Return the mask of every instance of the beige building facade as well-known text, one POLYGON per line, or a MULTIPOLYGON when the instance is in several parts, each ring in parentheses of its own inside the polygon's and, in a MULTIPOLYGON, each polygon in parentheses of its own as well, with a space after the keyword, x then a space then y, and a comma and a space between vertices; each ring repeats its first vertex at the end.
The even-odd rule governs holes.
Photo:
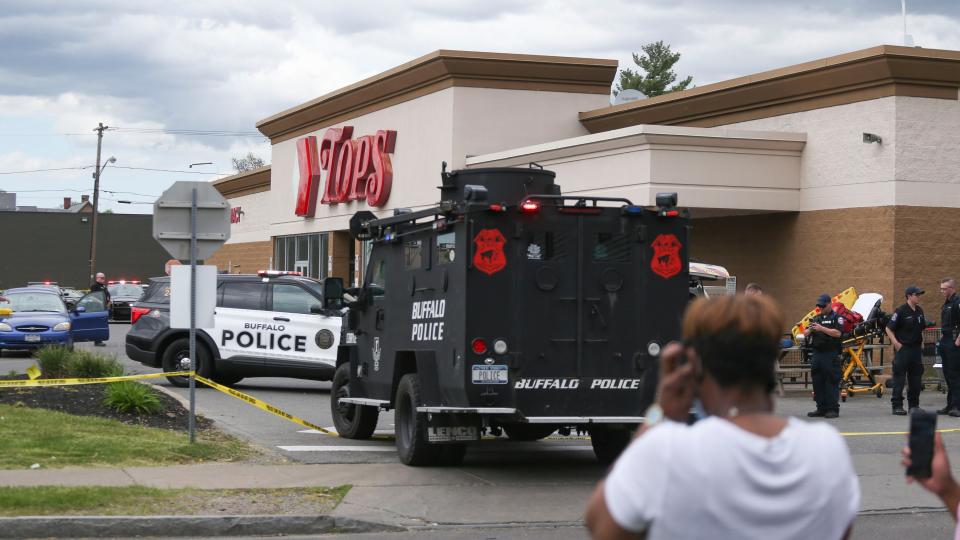
MULTIPOLYGON (((272 142, 271 166, 214 183, 235 209, 231 240, 209 261, 230 272, 251 272, 268 267, 301 271, 316 276, 337 275, 351 281, 360 279, 364 249, 347 235, 348 219, 359 209, 390 216, 395 208, 423 208, 437 202, 441 161, 451 169, 538 164, 556 172, 564 192, 627 197, 637 204, 652 205, 656 192, 675 191, 692 216, 691 256, 728 267, 741 285, 754 280, 782 302, 790 320, 802 316, 821 292, 835 293, 850 286, 883 294, 887 311, 899 304, 904 286, 913 282, 932 292, 944 275, 960 275, 960 241, 955 233, 960 222, 960 52, 882 46, 621 105, 609 106, 609 90, 617 69, 613 60, 439 51, 263 120, 256 125, 272 142), (332 128, 352 128, 352 140, 390 130, 396 141, 388 155, 393 174, 390 194, 383 206, 371 207, 363 200, 325 204, 320 199, 331 174, 319 167, 320 192, 313 217, 295 214, 302 169, 297 145, 314 136, 323 162, 322 142, 332 128)), ((934 294, 927 297, 928 312, 939 302, 934 294)))

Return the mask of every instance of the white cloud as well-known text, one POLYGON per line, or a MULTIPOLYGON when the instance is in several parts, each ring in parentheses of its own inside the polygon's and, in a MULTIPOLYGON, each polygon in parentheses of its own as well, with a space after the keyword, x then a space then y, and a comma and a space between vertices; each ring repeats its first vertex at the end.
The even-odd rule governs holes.
MULTIPOLYGON (((251 132, 257 120, 440 48, 614 58, 624 67, 632 66, 631 53, 645 43, 662 39, 684 55, 676 67, 679 76, 693 75, 699 85, 884 43, 900 43, 902 24, 898 2, 808 0, 800 4, 752 0, 686 0, 675 2, 624 0, 488 0, 482 3, 450 0, 362 1, 336 5, 306 0, 272 2, 233 0, 173 1, 144 4, 114 0, 92 0, 81 4, 44 0, 5 1, 0 22, 0 114, 0 169, 9 170, 93 163, 96 139, 91 131, 99 122, 126 128, 229 130, 251 132)), ((230 158, 251 151, 267 159, 270 147, 260 138, 195 137, 110 131, 104 138, 104 155, 117 155, 119 165, 182 170, 191 162, 215 161, 214 171, 230 173, 230 158)), ((960 3, 953 0, 912 0, 907 24, 918 46, 960 49, 960 3)), ((117 169, 104 174, 104 182, 130 191, 155 193, 182 176, 117 169)), ((0 176, 0 189, 89 183, 89 171, 42 176, 0 176)))

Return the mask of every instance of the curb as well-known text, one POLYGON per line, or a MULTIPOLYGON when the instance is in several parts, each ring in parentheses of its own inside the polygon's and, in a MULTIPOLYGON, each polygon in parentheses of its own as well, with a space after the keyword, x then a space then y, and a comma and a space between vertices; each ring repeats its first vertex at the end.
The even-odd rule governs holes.
POLYGON ((378 523, 324 515, 314 516, 232 515, 228 516, 57 516, 0 518, 0 538, 102 538, 125 537, 206 537, 251 536, 307 535, 338 533, 403 532, 404 528, 378 523))

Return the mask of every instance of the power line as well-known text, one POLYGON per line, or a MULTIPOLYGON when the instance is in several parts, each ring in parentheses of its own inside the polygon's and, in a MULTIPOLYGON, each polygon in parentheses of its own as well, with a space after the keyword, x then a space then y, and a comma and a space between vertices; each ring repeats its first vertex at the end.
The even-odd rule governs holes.
POLYGON ((90 168, 94 167, 91 165, 80 167, 64 167, 60 168, 38 169, 29 170, 11 171, 0 172, 0 175, 25 174, 27 173, 46 172, 54 171, 71 170, 81 170, 90 168))
POLYGON ((223 174, 218 172, 206 172, 185 170, 174 170, 164 169, 148 168, 138 167, 118 166, 114 165, 110 168, 137 170, 160 172, 180 173, 189 174, 216 175, 223 174))

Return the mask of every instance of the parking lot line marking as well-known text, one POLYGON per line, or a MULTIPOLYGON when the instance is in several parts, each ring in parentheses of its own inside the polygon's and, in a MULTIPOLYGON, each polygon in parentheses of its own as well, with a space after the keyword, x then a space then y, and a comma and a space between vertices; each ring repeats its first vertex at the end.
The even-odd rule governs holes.
MULTIPOLYGON (((888 432, 840 432, 842 436, 852 437, 861 436, 884 436, 909 435, 909 431, 892 431, 888 432)), ((951 429, 941 429, 936 431, 940 433, 955 433, 960 432, 960 428, 953 428, 951 429)))
POLYGON ((332 446, 278 446, 280 449, 292 452, 345 452, 349 451, 356 452, 394 452, 397 450, 392 446, 385 446, 381 447, 373 446, 332 446))

